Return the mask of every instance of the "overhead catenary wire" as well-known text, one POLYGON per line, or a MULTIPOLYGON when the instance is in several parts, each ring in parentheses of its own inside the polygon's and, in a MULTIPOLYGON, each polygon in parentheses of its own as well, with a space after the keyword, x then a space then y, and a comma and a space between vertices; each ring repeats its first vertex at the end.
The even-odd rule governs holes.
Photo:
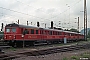
MULTIPOLYGON (((9 9, 2 7, 0 7, 0 8, 11 11, 15 12, 26 15, 34 17, 41 19, 47 20, 51 20, 51 18, 53 18, 57 17, 57 15, 47 19, 35 16, 28 14, 21 12, 9 9)), ((61 13, 60 14, 64 13, 69 9, 66 10, 61 13)), ((19 2, 21 1, 15 0, 19 2)), ((25 3, 20 2, 23 4, 25 3)), ((82 0, 78 1, 79 2, 82 0)), ((26 5, 29 6, 31 5, 26 5)), ((73 6, 74 6, 74 5, 73 4, 73 6)))
MULTIPOLYGON (((76 3, 70 3, 73 5, 69 7, 71 8, 73 6, 74 6, 81 1, 82 0, 80 0, 77 2, 75 1, 77 0, 73 1, 76 3)), ((26 4, 23 2, 16 0, 18 2, 30 7, 33 7, 31 5, 27 4, 26 4)), ((59 13, 62 14, 68 11, 70 9, 66 9, 68 10, 64 10, 63 12, 59 13)), ((58 15, 48 18, 47 20, 53 18, 57 17, 59 14, 58 15)), ((53 14, 47 14, 51 16, 53 14)), ((34 7, 32 8, 36 9, 36 7, 34 7)))
POLYGON ((1 7, 0 8, 11 11, 22 14, 29 16, 35 17, 41 19, 48 20, 50 19, 47 19, 35 16, 25 13, 13 10, 7 8, 1 7))
MULTIPOLYGON (((75 6, 76 4, 80 2, 82 0, 79 0, 79 1, 75 3, 75 5, 73 3, 72 7, 71 5, 70 8, 75 6)), ((69 9, 65 10, 61 13, 59 14, 62 14, 68 11, 70 9, 68 8, 69 9)), ((50 18, 49 19, 57 17, 57 16, 57 15, 50 18)))
MULTIPOLYGON (((17 11, 10 9, 2 7, 0 7, 0 8, 11 11, 22 14, 29 16, 31 16, 39 19, 48 20, 52 20, 52 18, 57 18, 58 15, 52 17, 45 19, 47 18, 43 18, 31 15, 30 14, 17 11)), ((68 11, 68 10, 69 9, 65 10, 59 14, 62 14, 68 11)), ((73 5, 69 7, 71 8, 72 6, 76 6, 73 4, 73 5)), ((80 0, 76 3, 78 3, 82 0, 80 0)), ((28 4, 28 6, 29 6, 29 5, 28 4)))

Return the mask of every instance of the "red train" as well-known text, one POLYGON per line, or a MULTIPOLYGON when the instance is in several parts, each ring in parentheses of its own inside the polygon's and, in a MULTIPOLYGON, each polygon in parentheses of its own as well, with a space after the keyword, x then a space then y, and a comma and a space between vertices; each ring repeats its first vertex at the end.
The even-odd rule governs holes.
POLYGON ((9 42, 10 45, 15 46, 13 45, 18 46, 22 46, 23 45, 23 41, 24 41, 24 45, 31 45, 35 43, 36 42, 44 42, 51 43, 58 42, 56 43, 60 42, 64 42, 64 38, 66 38, 68 42, 69 41, 74 41, 83 40, 84 39, 84 35, 83 35, 79 33, 72 32, 60 30, 52 29, 41 28, 37 27, 29 26, 21 25, 13 23, 11 24, 9 24, 5 26, 4 36, 4 40, 9 42))

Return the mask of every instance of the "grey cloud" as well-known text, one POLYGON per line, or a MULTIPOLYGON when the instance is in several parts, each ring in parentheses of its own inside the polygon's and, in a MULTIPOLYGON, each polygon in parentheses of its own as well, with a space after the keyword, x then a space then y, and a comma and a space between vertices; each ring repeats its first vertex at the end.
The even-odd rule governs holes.
MULTIPOLYGON (((23 14, 17 13, 12 11, 6 10, 0 8, 0 13, 4 13, 2 14, 0 14, 0 19, 5 21, 7 22, 6 23, 10 23, 8 22, 7 21, 8 20, 3 19, 5 18, 9 20, 10 21, 14 21, 12 20, 17 21, 15 20, 20 19, 21 21, 21 23, 26 24, 26 22, 27 20, 31 22, 31 20, 34 24, 38 21, 47 23, 48 27, 50 25, 50 21, 53 21, 51 20, 55 21, 56 24, 59 20, 60 21, 63 22, 64 20, 67 24, 68 23, 69 17, 69 10, 67 5, 71 6, 70 7, 70 16, 71 20, 78 16, 80 16, 80 18, 83 18, 83 14, 82 16, 83 13, 79 12, 83 10, 83 1, 81 0, 81 3, 78 3, 75 5, 76 2, 80 0, 49 0, 51 1, 47 0, 42 0, 44 1, 40 0, 0 0, 0 6, 3 7, 13 10, 24 13, 31 15, 32 16, 30 16, 23 14), (11 17, 10 16, 10 15, 15 15, 11 17), (32 17, 35 16, 37 17, 32 17), (6 18, 9 17, 11 18, 6 18), (72 6, 73 4, 73 8, 72 6), (60 14, 61 13, 63 14, 60 14), (9 16, 6 16, 7 15, 9 16), (38 17, 40 18, 37 18, 38 17)), ((88 15, 90 15, 90 8, 89 4, 90 0, 87 0, 87 7, 88 15)), ((89 16, 88 18, 90 19, 89 16)))

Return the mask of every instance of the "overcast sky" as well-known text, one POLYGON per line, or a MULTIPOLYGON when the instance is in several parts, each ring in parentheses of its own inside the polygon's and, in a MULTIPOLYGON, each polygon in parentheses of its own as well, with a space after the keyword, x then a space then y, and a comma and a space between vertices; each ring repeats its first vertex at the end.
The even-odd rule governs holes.
MULTIPOLYGON (((19 19, 20 20, 20 24, 22 24, 26 25, 26 21, 29 21, 29 25, 31 25, 30 22, 32 22, 32 25, 35 26, 36 26, 36 22, 39 21, 40 23, 40 27, 44 27, 45 26, 44 24, 46 23, 48 28, 49 26, 50 28, 50 22, 52 21, 54 22, 54 26, 56 27, 71 28, 77 28, 77 19, 74 18, 80 17, 80 29, 84 29, 82 28, 83 26, 83 12, 79 12, 82 11, 84 11, 84 0, 0 0, 0 24, 3 23, 5 24, 3 25, 11 23, 17 23, 15 22, 19 19)), ((90 27, 90 17, 89 19, 90 13, 90 8, 89 4, 90 0, 87 0, 87 6, 88 22, 88 27, 90 27)))

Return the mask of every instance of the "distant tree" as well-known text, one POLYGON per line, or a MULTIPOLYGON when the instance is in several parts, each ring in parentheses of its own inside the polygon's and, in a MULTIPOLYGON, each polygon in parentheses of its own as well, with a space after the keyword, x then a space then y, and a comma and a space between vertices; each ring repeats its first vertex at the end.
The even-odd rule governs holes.
POLYGON ((75 32, 79 33, 80 32, 76 29, 72 29, 74 28, 71 29, 68 31, 75 32))
POLYGON ((5 36, 3 34, 5 33, 0 31, 0 39, 1 39, 5 36))
POLYGON ((89 29, 87 37, 90 38, 90 31, 89 29))
POLYGON ((5 32, 1 32, 0 30, 0 34, 3 34, 5 32))

